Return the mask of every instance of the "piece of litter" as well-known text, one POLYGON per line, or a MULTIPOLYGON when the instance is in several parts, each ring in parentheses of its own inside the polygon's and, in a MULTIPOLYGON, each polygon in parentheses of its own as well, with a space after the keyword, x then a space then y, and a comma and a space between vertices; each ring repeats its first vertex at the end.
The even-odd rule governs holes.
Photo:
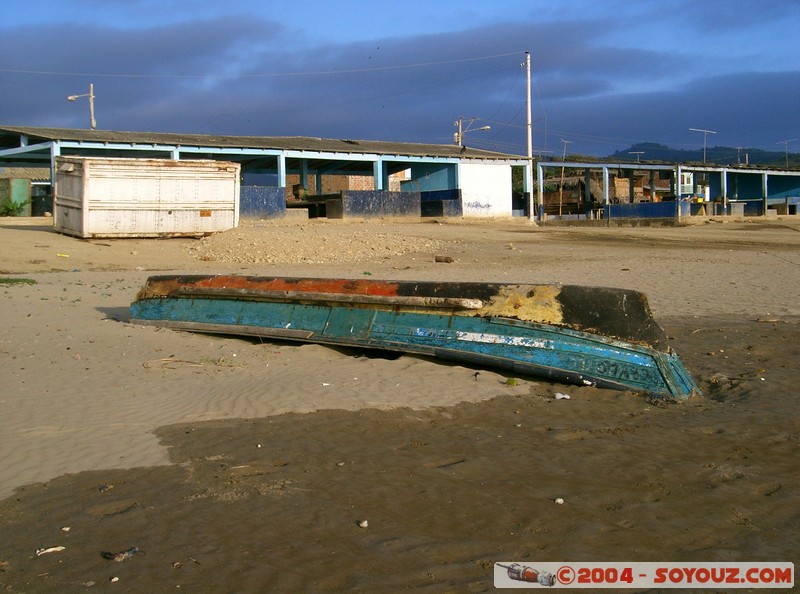
POLYGON ((101 556, 105 559, 110 560, 116 562, 122 562, 127 560, 131 558, 136 554, 141 552, 138 547, 132 547, 127 550, 115 553, 111 552, 101 552, 101 556))
POLYGON ((66 547, 62 546, 53 546, 55 547, 44 548, 36 550, 36 555, 39 556, 46 554, 64 551, 66 547))
POLYGON ((68 254, 58 253, 57 255, 58 257, 69 258, 69 256, 68 254))
POLYGON ((560 498, 557 498, 553 501, 557 504, 562 505, 564 504, 564 499, 559 497, 560 498))
POLYGON ((554 397, 558 400, 564 399, 568 400, 571 398, 570 395, 562 393, 556 393, 554 397))
POLYGON ((119 577, 115 577, 117 576, 110 578, 110 582, 113 583, 115 583, 119 581, 119 577))
POLYGON ((329 386, 332 384, 323 382, 322 385, 323 386, 329 386))
POLYGON ((358 522, 358 526, 362 528, 367 528, 368 526, 368 521, 366 520, 361 520, 358 522))
POLYGON ((71 528, 69 526, 65 526, 60 529, 65 532, 69 532, 71 528))

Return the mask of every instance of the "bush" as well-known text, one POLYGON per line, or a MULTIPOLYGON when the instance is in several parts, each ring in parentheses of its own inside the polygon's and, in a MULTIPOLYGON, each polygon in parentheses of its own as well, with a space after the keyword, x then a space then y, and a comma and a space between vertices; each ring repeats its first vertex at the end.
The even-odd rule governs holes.
POLYGON ((24 212, 26 206, 30 203, 30 199, 20 203, 14 202, 9 198, 4 198, 0 203, 0 217, 15 216, 21 216, 24 212))

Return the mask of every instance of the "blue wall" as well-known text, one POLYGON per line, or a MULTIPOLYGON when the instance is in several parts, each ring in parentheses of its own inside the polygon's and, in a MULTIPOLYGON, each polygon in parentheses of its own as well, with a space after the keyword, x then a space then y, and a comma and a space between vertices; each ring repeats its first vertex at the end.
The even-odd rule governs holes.
MULTIPOLYGON (((762 178, 762 173, 758 172, 751 173, 735 172, 727 172, 727 195, 729 199, 747 200, 752 199, 763 199, 762 178)), ((784 198, 794 196, 800 196, 800 175, 768 175, 767 180, 768 197, 784 198)), ((721 175, 711 174, 709 182, 712 199, 722 195, 720 179, 721 175)))
POLYGON ((410 190, 424 192, 453 189, 456 188, 456 164, 436 164, 416 163, 411 165, 411 180, 400 183, 404 190, 410 190))
POLYGON ((242 185, 253 186, 279 186, 279 178, 277 174, 269 172, 253 171, 242 171, 242 185))
POLYGON ((768 176, 768 196, 771 198, 784 198, 800 196, 800 179, 793 176, 768 176))
POLYGON ((463 211, 460 190, 441 190, 437 191, 421 192, 421 208, 423 217, 459 217, 463 216, 463 211))
MULTIPOLYGON (((628 204, 613 204, 604 206, 604 218, 676 218, 676 205, 675 201, 666 201, 664 202, 645 202, 628 204)), ((689 216, 689 202, 680 202, 682 216, 689 216)))
POLYGON ((363 218, 393 216, 405 216, 417 218, 421 217, 421 206, 420 193, 414 192, 364 191, 347 190, 342 192, 341 198, 327 199, 326 204, 326 217, 331 218, 341 218, 356 217, 363 218))
MULTIPOLYGON (((447 216, 462 217, 461 192, 458 190, 445 190, 425 192, 354 191, 349 190, 341 193, 341 197, 330 198, 325 201, 326 211, 320 215, 332 218, 357 217, 408 216, 412 217, 431 216, 447 216)), ((240 186, 240 217, 277 218, 286 216, 286 201, 284 189, 276 186, 240 186)))
MULTIPOLYGON (((751 199, 763 197, 762 184, 762 175, 735 173, 728 173, 727 178, 727 193, 729 199, 751 199)), ((715 189, 712 185, 712 195, 715 196, 721 195, 721 189, 715 189)))
POLYGON ((240 216, 245 217, 276 218, 285 216, 286 212, 286 200, 284 188, 273 186, 240 186, 240 216))

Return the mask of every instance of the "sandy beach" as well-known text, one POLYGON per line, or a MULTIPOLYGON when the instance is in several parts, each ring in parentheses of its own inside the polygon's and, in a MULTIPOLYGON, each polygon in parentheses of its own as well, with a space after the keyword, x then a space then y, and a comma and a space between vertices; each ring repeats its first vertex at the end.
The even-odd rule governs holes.
POLYGON ((800 217, 744 221, 709 220, 685 227, 619 228, 535 227, 524 221, 245 221, 239 229, 200 239, 78 239, 54 233, 45 219, 0 220, 0 302, 2 379, 0 434, 0 588, 10 592, 161 592, 177 590, 197 592, 476 592, 491 591, 495 561, 800 561, 800 389, 800 217), (183 333, 131 324, 128 307, 147 276, 164 271, 397 279, 556 283, 622 287, 641 291, 705 396, 678 403, 657 402, 633 393, 561 385, 526 377, 508 386, 508 374, 429 359, 289 343, 183 333), (134 548, 139 552, 118 564, 100 555, 134 548), (39 557, 36 550, 65 547, 39 557))

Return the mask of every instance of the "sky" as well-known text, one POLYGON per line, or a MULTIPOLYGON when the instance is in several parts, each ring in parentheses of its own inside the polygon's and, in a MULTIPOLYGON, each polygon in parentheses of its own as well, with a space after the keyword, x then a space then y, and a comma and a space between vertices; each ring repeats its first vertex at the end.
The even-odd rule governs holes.
POLYGON ((644 141, 685 149, 724 146, 800 152, 800 0, 432 0, 223 0, 3 0, 0 4, 0 126, 89 127, 89 97, 68 101, 68 95, 86 94, 93 83, 96 128, 108 130, 258 136, 294 136, 452 144, 456 120, 463 117, 464 145, 523 156, 527 151, 525 51, 530 52, 533 154, 560 158, 564 153, 605 156, 644 141))

